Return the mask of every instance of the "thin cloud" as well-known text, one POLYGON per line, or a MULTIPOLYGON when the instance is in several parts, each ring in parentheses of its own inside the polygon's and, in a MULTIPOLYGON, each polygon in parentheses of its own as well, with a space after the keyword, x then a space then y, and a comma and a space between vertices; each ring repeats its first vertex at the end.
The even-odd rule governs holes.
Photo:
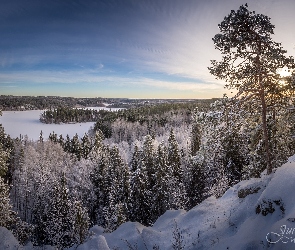
MULTIPOLYGON (((184 89, 194 91, 207 90, 209 94, 213 87, 217 91, 220 87, 220 97, 223 93, 222 83, 209 74, 210 60, 220 58, 219 52, 215 50, 211 39, 218 31, 218 25, 230 11, 244 4, 243 0, 227 0, 223 1, 215 0, 198 1, 192 0, 134 1, 130 0, 122 1, 80 1, 68 2, 56 1, 51 4, 33 0, 29 0, 25 3, 21 0, 7 3, 0 7, 0 31, 2 35, 0 42, 0 80, 9 80, 10 85, 32 82, 36 84, 49 83, 79 83, 83 84, 92 83, 103 83, 115 86, 119 84, 136 84, 144 86, 174 90, 184 89), (157 79, 156 74, 162 74, 162 78, 157 79), (173 76, 177 77, 177 84, 173 81, 173 76)), ((277 42, 283 41, 283 47, 292 52, 294 47, 295 33, 286 32, 291 29, 295 19, 292 11, 295 7, 295 2, 290 0, 262 0, 258 2, 254 0, 248 0, 249 8, 259 13, 269 15, 276 26, 277 42)))
POLYGON ((222 85, 218 83, 213 83, 209 84, 204 82, 200 82, 188 81, 185 78, 184 81, 179 80, 174 82, 155 79, 143 77, 128 77, 104 76, 94 75, 95 71, 83 70, 79 71, 35 71, 27 72, 27 71, 15 73, 0 73, 0 81, 3 83, 9 83, 16 82, 20 84, 24 84, 28 82, 32 84, 46 84, 51 83, 74 84, 84 83, 95 84, 107 83, 115 86, 117 84, 128 86, 136 85, 137 87, 142 86, 148 86, 158 88, 163 88, 173 90, 189 90, 196 91, 208 89, 221 89, 222 85))

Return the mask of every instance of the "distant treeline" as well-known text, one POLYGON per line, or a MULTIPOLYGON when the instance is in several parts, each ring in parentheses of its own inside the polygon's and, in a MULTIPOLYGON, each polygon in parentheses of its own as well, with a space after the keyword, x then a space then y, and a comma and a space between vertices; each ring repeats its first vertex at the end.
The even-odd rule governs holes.
POLYGON ((123 109, 115 111, 102 110, 84 109, 66 107, 60 107, 47 110, 40 115, 40 122, 49 124, 53 123, 57 124, 64 123, 92 122, 96 122, 95 129, 100 129, 108 139, 111 135, 111 124, 118 119, 133 123, 137 122, 141 124, 149 124, 149 128, 155 124, 158 126, 164 127, 173 115, 179 113, 184 113, 181 115, 186 115, 187 119, 190 120, 193 111, 197 104, 200 109, 208 108, 212 100, 201 100, 197 102, 177 103, 164 103, 156 105, 147 104, 143 106, 135 108, 123 109))
POLYGON ((201 103, 212 103, 215 99, 197 99, 193 100, 179 99, 139 99, 117 98, 103 98, 99 97, 95 98, 78 98, 70 97, 48 96, 20 96, 4 95, 0 95, 0 110, 6 111, 33 110, 39 110, 52 109, 62 107, 76 108, 79 107, 83 108, 90 107, 103 107, 106 105, 103 103, 109 103, 108 107, 113 108, 134 108, 141 107, 158 105, 175 104, 179 104, 181 103, 185 105, 188 104, 193 106, 193 105, 201 103))
POLYGON ((61 107, 55 109, 45 110, 40 116, 40 121, 43 123, 49 124, 53 123, 57 124, 64 123, 69 123, 88 122, 93 122, 97 121, 100 116, 100 114, 98 110, 90 109, 80 109, 74 108, 76 109, 65 107, 61 107))
POLYGON ((17 110, 39 110, 55 108, 60 107, 71 107, 73 108, 78 106, 83 107, 91 107, 104 106, 104 103, 108 100, 101 98, 77 98, 69 97, 47 96, 22 96, 0 95, 0 110, 8 111, 17 110))

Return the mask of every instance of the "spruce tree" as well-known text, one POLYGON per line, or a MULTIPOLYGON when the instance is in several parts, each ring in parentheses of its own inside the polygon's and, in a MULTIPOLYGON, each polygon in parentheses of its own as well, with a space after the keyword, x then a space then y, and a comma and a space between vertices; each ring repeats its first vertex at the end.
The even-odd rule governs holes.
POLYGON ((201 134, 200 136, 201 131, 200 130, 200 126, 197 122, 193 122, 191 130, 191 134, 190 153, 192 156, 196 154, 196 153, 200 148, 201 140, 200 142, 201 134))
POLYGON ((151 220, 153 223, 163 214, 169 209, 172 207, 170 203, 170 196, 172 191, 173 193, 173 188, 171 191, 171 187, 169 184, 170 178, 167 163, 167 150, 163 142, 160 144, 157 149, 155 163, 155 169, 156 167, 155 176, 155 184, 152 190, 153 198, 153 205, 151 208, 151 216, 152 214, 151 220))
POLYGON ((153 223, 152 218, 152 213, 151 208, 153 205, 153 193, 152 191, 154 186, 156 182, 155 175, 155 171, 156 171, 154 162, 155 158, 155 155, 153 143, 154 141, 151 135, 147 135, 144 139, 142 152, 141 163, 141 167, 140 171, 143 175, 140 181, 144 183, 138 183, 141 185, 146 184, 143 186, 139 188, 144 188, 145 185, 146 189, 144 190, 145 204, 141 204, 143 205, 142 209, 145 213, 144 224, 146 225, 150 225, 153 223))
POLYGON ((80 244, 86 239, 89 226, 89 218, 86 210, 82 205, 80 201, 73 201, 70 196, 67 181, 64 175, 59 180, 55 182, 47 204, 40 201, 38 211, 35 215, 36 228, 35 229, 36 242, 42 245, 45 244, 56 246, 59 248, 63 248, 70 247, 75 244, 80 244))
POLYGON ((182 180, 182 172, 180 160, 180 155, 177 142, 172 128, 170 131, 170 134, 168 140, 168 148, 167 163, 169 166, 172 172, 173 177, 177 178, 178 182, 182 180))
POLYGON ((131 164, 130 181, 130 189, 131 191, 129 201, 129 216, 131 221, 136 221, 141 223, 145 225, 149 224, 150 209, 148 199, 149 195, 149 191, 148 193, 149 188, 146 171, 145 165, 142 160, 143 158, 143 152, 139 151, 137 146, 135 146, 134 150, 131 164))
POLYGON ((136 221, 141 223, 145 225, 149 225, 150 221, 149 219, 150 213, 149 214, 150 208, 150 207, 147 201, 148 190, 145 173, 145 172, 140 165, 134 172, 131 172, 131 178, 130 182, 131 190, 130 200, 129 211, 129 216, 131 221, 136 221))
POLYGON ((98 224, 105 228, 105 230, 109 232, 114 230, 122 223, 128 219, 128 204, 130 192, 129 181, 129 170, 119 154, 119 151, 117 147, 110 148, 108 147, 103 147, 101 153, 101 157, 94 169, 91 179, 94 186, 94 191, 96 195, 95 208, 95 215, 98 224))
POLYGON ((109 176, 109 200, 108 209, 111 216, 107 219, 112 221, 111 223, 107 222, 109 230, 113 230, 117 228, 117 227, 128 219, 128 206, 127 206, 129 198, 130 193, 129 178, 129 171, 126 165, 123 161, 120 155, 117 147, 113 147, 110 152, 110 164, 108 178, 109 176))
POLYGON ((69 193, 65 177, 64 175, 59 182, 55 183, 53 191, 53 195, 48 208, 47 215, 46 231, 47 235, 46 236, 49 244, 52 245, 62 247, 70 247, 73 243, 72 232, 72 225, 74 224, 73 217, 73 208, 71 205, 69 198, 69 193))
POLYGON ((72 151, 71 144, 71 140, 68 134, 67 133, 66 139, 64 145, 64 147, 63 147, 66 152, 71 152, 72 151))
POLYGON ((170 180, 171 200, 171 204, 173 209, 185 208, 187 201, 186 193, 185 189, 184 180, 184 176, 183 171, 180 160, 180 155, 178 147, 178 143, 176 139, 172 128, 168 139, 167 158, 168 171, 170 174, 170 180))
POLYGON ((85 209, 80 201, 76 201, 71 205, 74 207, 75 211, 74 215, 74 219, 73 230, 74 228, 73 237, 73 241, 78 244, 81 244, 87 239, 89 230, 90 220, 86 209, 85 209))
MULTIPOLYGON (((1 132, 2 136, 0 135, 2 138, 0 142, 0 226, 5 227, 9 227, 15 220, 15 214, 12 210, 12 206, 10 202, 9 191, 9 186, 5 183, 4 178, 7 174, 8 169, 7 165, 7 161, 9 156, 7 152, 3 149, 3 145, 2 142, 5 135, 4 130, 1 132)), ((1 128, 1 123, 0 126, 1 128)))
POLYGON ((189 200, 188 205, 188 209, 192 208, 203 201, 205 199, 206 187, 206 179, 204 162, 205 161, 201 162, 196 158, 192 158, 189 170, 187 185, 187 195, 189 200))
POLYGON ((73 137, 71 141, 71 150, 70 152, 74 154, 75 156, 76 154, 77 159, 80 160, 82 156, 82 151, 81 144, 79 140, 78 134, 76 133, 73 137))
POLYGON ((100 155, 99 159, 95 159, 95 165, 92 173, 91 174, 91 179, 93 186, 94 192, 96 197, 95 199, 94 206, 91 213, 91 218, 95 224, 101 225, 105 225, 105 220, 103 214, 103 210, 108 204, 109 181, 108 172, 110 158, 109 153, 110 155, 110 150, 108 146, 103 146, 100 151, 100 155))
POLYGON ((82 136, 81 148, 81 152, 82 150, 81 154, 84 159, 87 159, 89 154, 91 151, 92 147, 91 142, 89 136, 85 133, 83 137, 82 136))
POLYGON ((8 228, 15 222, 16 216, 15 212, 12 210, 12 206, 10 202, 9 191, 9 187, 6 183, 5 185, 3 178, 0 177, 0 227, 4 227, 8 228))

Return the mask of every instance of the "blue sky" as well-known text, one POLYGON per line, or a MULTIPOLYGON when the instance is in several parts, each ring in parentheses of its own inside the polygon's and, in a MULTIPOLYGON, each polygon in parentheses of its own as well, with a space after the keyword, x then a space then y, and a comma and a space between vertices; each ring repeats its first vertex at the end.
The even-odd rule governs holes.
MULTIPOLYGON (((0 94, 23 95, 50 95, 86 97, 169 98, 203 98, 220 97, 227 91, 223 88, 224 83, 214 79, 207 70, 211 60, 220 58, 219 52, 214 50, 212 38, 218 31, 218 25, 232 9, 237 9, 246 2, 238 0, 102 0, 98 1, 82 0, 0 0, 0 94)), ((282 43, 283 47, 288 50, 288 55, 294 55, 295 49, 294 14, 295 0, 248 0, 249 9, 269 16, 276 27, 274 40, 282 43)))

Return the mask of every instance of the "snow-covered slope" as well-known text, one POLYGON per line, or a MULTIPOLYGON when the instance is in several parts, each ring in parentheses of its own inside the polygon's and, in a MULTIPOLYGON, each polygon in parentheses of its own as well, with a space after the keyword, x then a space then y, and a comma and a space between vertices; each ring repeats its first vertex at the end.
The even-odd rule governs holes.
MULTIPOLYGON (((83 250, 125 249, 216 249, 240 249, 295 249, 295 156, 271 175, 264 175, 260 178, 243 181, 232 187, 219 199, 211 197, 189 211, 180 210, 168 211, 157 220, 153 227, 146 227, 136 222, 128 222, 123 224, 115 231, 111 233, 104 233, 101 227, 96 226, 91 229, 91 235, 88 241, 81 245, 72 247, 71 249, 83 250), (184 248, 174 248, 177 244, 184 248)), ((9 237, 9 248, 6 243, 0 243, 0 248, 5 246, 5 249, 15 249, 18 243, 6 229, 0 227, 0 238, 2 233, 9 237)), ((24 249, 29 249, 33 246, 27 245, 24 249)))
POLYGON ((241 182, 228 190, 222 197, 218 199, 211 197, 189 211, 178 210, 176 211, 168 211, 157 220, 153 227, 145 227, 138 223, 128 222, 122 225, 114 232, 107 234, 103 234, 101 230, 96 230, 89 241, 78 247, 78 250, 87 249, 95 249, 93 242, 100 244, 96 249, 153 249, 156 245, 161 249, 173 249, 173 245, 177 245, 177 240, 186 249, 295 249, 295 163, 293 157, 285 164, 270 175, 263 175, 262 178, 257 178, 241 182))

